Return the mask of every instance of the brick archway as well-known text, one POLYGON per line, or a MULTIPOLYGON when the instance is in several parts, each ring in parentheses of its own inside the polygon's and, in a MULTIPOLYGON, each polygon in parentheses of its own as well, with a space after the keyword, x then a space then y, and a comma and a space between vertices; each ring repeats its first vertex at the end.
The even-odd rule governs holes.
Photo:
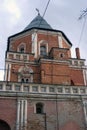
POLYGON ((10 126, 4 121, 2 120, 0 120, 0 130, 11 130, 10 126))

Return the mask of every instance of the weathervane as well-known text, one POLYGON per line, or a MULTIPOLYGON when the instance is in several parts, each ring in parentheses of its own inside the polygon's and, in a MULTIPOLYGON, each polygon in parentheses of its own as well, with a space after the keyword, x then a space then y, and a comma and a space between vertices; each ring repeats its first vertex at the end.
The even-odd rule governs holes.
POLYGON ((39 9, 36 8, 36 10, 38 14, 39 16, 40 14, 39 9))

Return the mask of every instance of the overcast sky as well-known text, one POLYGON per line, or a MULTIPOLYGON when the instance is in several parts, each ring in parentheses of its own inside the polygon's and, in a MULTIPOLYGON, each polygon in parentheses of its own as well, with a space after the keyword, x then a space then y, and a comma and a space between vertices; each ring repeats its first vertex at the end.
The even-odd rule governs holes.
MULTIPOLYGON (((82 10, 87 8, 87 0, 51 0, 45 15, 44 18, 52 27, 52 28, 63 31, 73 45, 72 50, 72 57, 75 57, 75 54, 74 49, 79 46, 81 54, 81 58, 83 59, 83 58, 87 59, 87 22, 85 22, 85 24, 83 34, 79 43, 80 36, 82 28, 85 18, 81 19, 83 20, 78 20, 78 18, 82 12, 82 10)), ((37 13, 35 9, 37 8, 40 10, 40 14, 43 15, 45 9, 47 4, 48 0, 0 0, 0 69, 4 69, 5 56, 5 52, 7 47, 7 41, 8 37, 21 31, 31 22, 31 20, 37 16, 37 13)), ((1 75, 0 75, 1 78, 3 76, 1 75)))

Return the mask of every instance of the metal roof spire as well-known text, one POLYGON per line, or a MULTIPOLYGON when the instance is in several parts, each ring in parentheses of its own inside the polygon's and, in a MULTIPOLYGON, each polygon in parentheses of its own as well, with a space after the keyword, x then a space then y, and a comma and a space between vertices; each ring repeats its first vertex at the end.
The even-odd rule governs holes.
POLYGON ((40 14, 39 10, 37 9, 35 10, 39 13, 38 14, 28 25, 24 30, 27 30, 33 28, 37 28, 48 29, 52 29, 52 28, 47 22, 40 14))

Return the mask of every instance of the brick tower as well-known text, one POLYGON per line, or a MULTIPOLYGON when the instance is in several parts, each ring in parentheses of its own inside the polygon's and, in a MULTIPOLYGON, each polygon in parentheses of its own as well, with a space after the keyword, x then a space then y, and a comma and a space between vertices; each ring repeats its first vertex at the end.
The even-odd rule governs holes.
POLYGON ((74 85, 85 85, 85 75, 83 75, 83 71, 82 66, 84 66, 84 60, 80 58, 79 49, 76 49, 76 58, 71 58, 71 50, 70 50, 72 45, 68 38, 65 35, 62 31, 52 29, 50 25, 39 15, 23 30, 23 31, 19 33, 8 38, 8 43, 7 47, 5 63, 6 63, 6 68, 5 79, 6 81, 19 82, 29 82, 38 83, 47 84, 74 85), (41 20, 41 24, 40 22, 41 20))
POLYGON ((87 96, 87 91, 86 84, 87 86, 86 71, 85 60, 80 58, 80 53, 79 48, 76 48, 76 58, 71 58, 71 50, 72 44, 67 37, 63 32, 59 30, 55 30, 42 18, 40 14, 37 15, 25 29, 21 32, 9 37, 8 39, 6 55, 5 60, 5 81, 0 82, 0 105, 1 103, 0 110, 0 127, 3 130, 86 130, 87 116, 86 102, 87 96))

